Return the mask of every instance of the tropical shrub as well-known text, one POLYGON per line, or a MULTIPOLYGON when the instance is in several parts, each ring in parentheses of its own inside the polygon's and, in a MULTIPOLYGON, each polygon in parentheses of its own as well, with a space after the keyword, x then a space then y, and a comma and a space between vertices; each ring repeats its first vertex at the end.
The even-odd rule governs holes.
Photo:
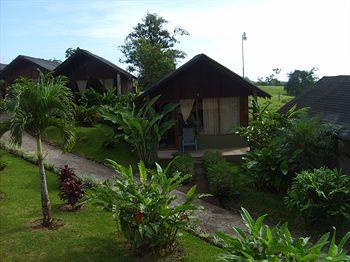
POLYGON ((102 115, 105 121, 109 121, 119 126, 119 128, 122 132, 122 135, 125 141, 131 145, 137 153, 140 160, 142 160, 149 167, 157 158, 157 153, 161 138, 175 123, 174 119, 168 120, 164 120, 164 117, 174 110, 178 106, 174 104, 168 104, 157 112, 155 109, 155 104, 159 97, 158 96, 143 104, 142 108, 137 109, 134 104, 132 107, 125 107, 113 112, 104 112, 102 115))
POLYGON ((252 105, 255 118, 250 121, 249 126, 245 127, 241 126, 236 128, 235 132, 246 140, 252 149, 259 149, 264 147, 268 145, 273 139, 278 131, 289 126, 292 119, 303 112, 300 111, 295 111, 295 106, 290 109, 286 114, 280 114, 277 112, 267 110, 270 104, 268 104, 264 107, 260 107, 258 103, 253 100, 252 105))
POLYGON ((309 237, 303 237, 293 238, 286 224, 272 228, 264 224, 265 214, 254 221, 246 209, 242 208, 242 217, 246 227, 245 231, 238 227, 233 228, 238 237, 234 237, 221 232, 217 235, 223 240, 226 253, 222 254, 220 258, 224 261, 307 261, 311 262, 316 261, 349 261, 350 257, 346 252, 344 246, 350 237, 350 232, 343 236, 338 245, 335 241, 336 234, 335 229, 329 243, 330 232, 325 234, 314 244, 310 243, 309 237))
POLYGON ((286 191, 289 187, 291 182, 294 175, 293 171, 296 167, 297 164, 296 159, 296 155, 299 151, 295 153, 291 156, 286 155, 281 151, 279 146, 275 144, 270 144, 270 145, 261 149, 257 149, 252 151, 247 152, 243 159, 242 170, 249 176, 255 187, 261 190, 265 191, 277 192, 286 191))
POLYGON ((234 175, 231 167, 229 164, 221 154, 220 152, 214 151, 206 151, 203 157, 203 162, 204 168, 208 182, 210 192, 219 198, 220 201, 224 200, 228 198, 233 195, 234 191, 234 175))
POLYGON ((95 125, 98 121, 98 117, 97 112, 98 108, 95 106, 89 107, 85 105, 81 104, 83 105, 76 105, 75 108, 75 120, 77 125, 85 127, 94 127, 95 125))
POLYGON ((328 124, 323 124, 319 118, 302 117, 292 121, 290 127, 285 129, 278 133, 278 137, 274 139, 283 153, 286 156, 296 155, 298 164, 298 171, 302 170, 318 168, 323 166, 334 167, 337 165, 337 139, 336 134, 338 130, 328 124))
POLYGON ((322 166, 334 167, 336 163, 336 157, 337 145, 335 131, 328 125, 322 124, 320 120, 316 118, 298 118, 292 120, 287 128, 280 129, 272 140, 267 145, 262 148, 248 152, 244 158, 243 169, 252 179, 256 187, 260 189, 276 192, 286 191, 290 187, 292 180, 297 172, 304 170, 318 168, 322 166))
POLYGON ((67 164, 60 170, 59 177, 59 191, 60 191, 59 195, 61 199, 62 200, 72 207, 77 207, 77 204, 84 194, 84 187, 82 183, 76 176, 73 170, 74 169, 69 168, 67 164))
POLYGON ((177 153, 179 154, 175 154, 175 158, 171 162, 170 169, 168 173, 170 175, 172 175, 178 171, 179 172, 183 175, 189 176, 189 177, 188 181, 193 180, 194 180, 195 174, 195 165, 193 157, 190 154, 186 153, 177 153))
POLYGON ((170 193, 179 187, 190 176, 183 176, 178 172, 171 176, 167 174, 170 166, 163 170, 157 163, 157 171, 152 171, 146 168, 141 160, 138 165, 138 171, 139 181, 134 175, 131 167, 127 168, 122 166, 111 160, 108 160, 109 165, 115 169, 118 174, 113 180, 105 182, 90 194, 90 200, 94 203, 108 210, 112 211, 117 224, 117 231, 123 235, 133 248, 141 252, 150 252, 159 254, 167 254, 172 252, 180 229, 184 228, 189 225, 191 214, 200 207, 192 203, 202 196, 195 193, 196 187, 194 186, 187 192, 186 198, 181 204, 176 201, 177 197, 170 193))
POLYGON ((311 171, 307 170, 297 174, 293 181, 291 189, 285 198, 285 202, 288 207, 295 210, 307 220, 309 221, 320 220, 328 220, 335 224, 338 222, 350 221, 350 176, 342 175, 337 169, 329 169, 324 167, 311 171))

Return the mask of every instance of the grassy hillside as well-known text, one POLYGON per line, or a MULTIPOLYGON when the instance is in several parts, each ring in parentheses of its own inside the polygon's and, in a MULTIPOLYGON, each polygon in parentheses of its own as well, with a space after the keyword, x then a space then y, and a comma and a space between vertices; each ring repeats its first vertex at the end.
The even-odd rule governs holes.
POLYGON ((276 111, 285 104, 294 98, 294 96, 289 96, 284 89, 283 86, 259 86, 262 90, 270 94, 272 97, 271 99, 267 99, 259 98, 258 101, 262 106, 264 106, 269 103, 270 103, 269 109, 275 111, 276 111))

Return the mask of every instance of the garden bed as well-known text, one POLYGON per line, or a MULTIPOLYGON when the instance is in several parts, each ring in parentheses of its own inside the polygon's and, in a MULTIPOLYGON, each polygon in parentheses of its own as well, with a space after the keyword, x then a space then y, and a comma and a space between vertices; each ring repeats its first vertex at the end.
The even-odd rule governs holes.
MULTIPOLYGON (((62 212, 59 208, 61 204, 58 195, 56 175, 48 172, 47 177, 49 190, 53 211, 53 217, 64 220, 64 226, 54 231, 39 230, 34 232, 29 226, 31 222, 41 217, 40 194, 40 183, 37 166, 33 165, 10 154, 5 154, 3 158, 7 164, 5 169, 0 174, 0 191, 7 196, 0 203, 0 251, 3 261, 19 261, 23 260, 30 261, 76 261, 80 260, 89 261, 115 261, 116 257, 120 261, 144 261, 150 258, 141 258, 134 255, 128 250, 122 239, 116 237, 114 221, 109 213, 88 205, 87 207, 77 212, 62 212)), ((183 233, 178 242, 183 249, 181 255, 185 261, 214 261, 221 250, 187 233, 183 233)), ((179 252, 168 260, 178 260, 179 252)), ((152 257, 152 261, 158 260, 152 257)))

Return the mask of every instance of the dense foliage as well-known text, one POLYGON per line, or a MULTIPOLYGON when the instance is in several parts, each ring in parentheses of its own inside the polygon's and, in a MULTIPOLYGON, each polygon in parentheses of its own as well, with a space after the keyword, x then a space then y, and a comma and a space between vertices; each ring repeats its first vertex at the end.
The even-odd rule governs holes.
POLYGON ((136 72, 138 76, 138 82, 142 90, 148 88, 163 77, 176 69, 177 60, 185 57, 185 53, 174 48, 175 44, 179 43, 177 36, 189 35, 184 29, 177 27, 171 32, 166 28, 168 21, 156 14, 147 13, 143 20, 134 27, 132 32, 126 37, 124 44, 120 48, 125 57, 122 62, 129 64, 128 70, 132 72, 136 72))
POLYGON ((236 133, 245 139, 248 143, 250 147, 254 149, 258 148, 262 148, 268 145, 272 141, 275 136, 276 132, 283 128, 285 128, 289 126, 292 119, 299 115, 299 112, 295 111, 295 106, 290 109, 286 114, 281 114, 268 110, 269 104, 264 107, 260 107, 260 105, 253 100, 252 105, 255 116, 255 118, 250 121, 249 126, 245 127, 242 126, 235 129, 236 133))
POLYGON ((58 128, 62 138, 64 150, 71 149, 75 142, 74 125, 74 110, 73 95, 70 89, 66 87, 67 79, 61 76, 55 77, 51 73, 45 74, 39 71, 39 79, 35 81, 31 79, 23 78, 17 80, 15 84, 10 87, 9 92, 2 104, 2 110, 6 111, 11 117, 7 126, 10 130, 10 142, 15 145, 20 146, 22 142, 22 137, 25 131, 31 134, 36 138, 36 152, 41 180, 41 202, 43 217, 43 226, 50 227, 52 222, 51 209, 46 181, 46 175, 44 165, 44 155, 42 149, 42 140, 46 129, 51 126, 58 128))
POLYGON ((77 207, 77 203, 80 201, 84 194, 84 187, 82 183, 76 176, 73 170, 66 165, 60 170, 59 177, 59 191, 60 191, 59 195, 61 199, 62 200, 72 207, 77 207))
POLYGON ((121 130, 124 140, 132 146, 137 153, 138 157, 148 166, 154 163, 157 158, 157 152, 161 138, 165 132, 172 128, 175 123, 173 119, 169 120, 164 120, 164 117, 174 110, 178 106, 174 104, 168 104, 162 109, 156 111, 155 104, 159 97, 158 96, 147 102, 145 102, 141 108, 136 108, 135 106, 122 108, 118 111, 109 111, 105 110, 103 113, 104 120, 119 126, 119 130, 121 130))
POLYGON ((322 166, 334 167, 336 163, 336 158, 337 144, 335 136, 335 130, 329 125, 322 124, 320 120, 316 118, 297 118, 290 121, 287 127, 278 129, 270 142, 262 148, 253 150, 247 153, 244 159, 243 168, 252 178, 256 187, 261 189, 275 192, 286 191, 289 187, 293 178, 297 172, 308 169, 318 168, 322 166))
POLYGON ((216 151, 206 151, 203 157, 203 164, 206 175, 208 181, 209 187, 210 192, 219 198, 220 201, 224 200, 233 195, 234 191, 234 174, 232 169, 230 165, 221 154, 220 152, 216 151))
POLYGON ((339 171, 321 167, 312 171, 303 171, 294 178, 292 186, 285 200, 286 205, 290 208, 294 209, 308 221, 320 221, 325 220, 330 221, 334 224, 344 223, 344 221, 350 221, 350 176, 342 175, 339 171))
POLYGON ((123 235, 136 250, 147 253, 147 252, 167 254, 172 252, 180 229, 185 227, 189 224, 192 212, 200 208, 198 205, 194 205, 192 202, 202 196, 195 193, 196 187, 194 186, 187 192, 185 200, 180 203, 174 202, 177 198, 171 192, 179 187, 190 176, 183 176, 178 172, 172 175, 167 174, 169 166, 164 170, 157 164, 156 171, 147 170, 142 161, 138 165, 138 172, 139 180, 135 177, 131 167, 126 168, 109 159, 109 164, 117 171, 118 175, 111 181, 106 181, 91 194, 90 198, 94 203, 112 211, 117 224, 117 231, 123 235))
POLYGON ((316 74, 317 68, 313 68, 309 71, 303 70, 295 70, 295 71, 288 74, 288 80, 284 87, 288 94, 296 96, 309 89, 313 87, 318 78, 317 78, 316 74))
POLYGON ((264 219, 266 215, 260 217, 255 221, 246 210, 242 207, 242 217, 246 226, 246 230, 236 227, 232 228, 239 237, 234 237, 221 232, 217 235, 224 241, 226 253, 221 256, 221 260, 228 261, 307 261, 311 262, 322 261, 349 261, 350 257, 346 252, 344 246, 350 237, 350 231, 340 240, 338 246, 335 241, 335 230, 330 240, 329 238, 330 234, 326 233, 318 240, 316 244, 312 244, 308 237, 303 237, 293 238, 286 224, 272 228, 264 224, 264 219))
POLYGON ((194 180, 195 176, 195 166, 194 159, 190 154, 186 153, 180 153, 176 154, 174 159, 171 163, 170 168, 168 174, 172 175, 173 174, 177 171, 184 175, 188 176, 189 174, 189 179, 187 180, 194 180))

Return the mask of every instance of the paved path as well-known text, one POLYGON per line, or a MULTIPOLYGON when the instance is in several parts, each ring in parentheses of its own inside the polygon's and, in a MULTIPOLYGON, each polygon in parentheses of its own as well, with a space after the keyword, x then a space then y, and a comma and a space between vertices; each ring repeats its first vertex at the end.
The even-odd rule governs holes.
MULTIPOLYGON (((67 153, 63 154, 59 148, 50 145, 46 143, 43 143, 43 149, 46 156, 45 160, 46 162, 54 165, 59 168, 67 164, 79 173, 94 176, 100 179, 106 179, 115 174, 114 170, 101 164, 71 153, 67 153)), ((197 203, 203 206, 205 210, 197 211, 194 215, 199 221, 199 225, 203 231, 210 233, 217 231, 223 231, 232 234, 232 226, 236 226, 243 227, 243 223, 239 214, 234 213, 217 206, 209 203, 202 200, 198 200, 197 203)), ((36 144, 34 138, 27 134, 23 136, 22 150, 32 153, 35 153, 36 144)), ((179 202, 185 199, 185 194, 179 191, 174 191, 174 193, 177 197, 179 202)), ((1 139, 8 145, 9 135, 7 132, 1 139)))

